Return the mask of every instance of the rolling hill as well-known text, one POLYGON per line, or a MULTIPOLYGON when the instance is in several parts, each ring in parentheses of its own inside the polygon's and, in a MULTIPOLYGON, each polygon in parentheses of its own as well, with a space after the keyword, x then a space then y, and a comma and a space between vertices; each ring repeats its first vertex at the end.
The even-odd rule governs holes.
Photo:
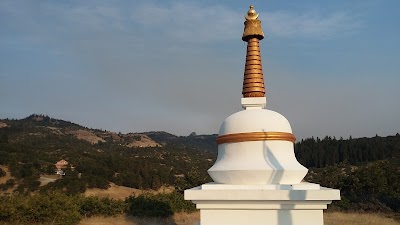
MULTIPOLYGON (((81 126, 72 122, 56 119, 43 115, 34 114, 22 119, 0 119, 0 165, 7 166, 12 176, 0 183, 0 189, 17 193, 58 190, 71 194, 83 193, 89 188, 108 189, 111 182, 117 185, 140 189, 158 189, 163 186, 173 186, 178 191, 210 181, 207 171, 212 165, 217 155, 216 135, 200 135, 178 136, 161 131, 125 134, 81 126), (68 168, 63 169, 67 175, 41 186, 40 176, 54 174, 55 170, 54 164, 61 159, 68 160, 68 168)), ((342 192, 342 201, 335 203, 331 206, 342 209, 382 211, 400 211, 400 134, 386 137, 352 138, 347 139, 331 137, 320 138, 309 138, 295 143, 295 153, 299 161, 310 169, 305 181, 320 183, 324 186, 339 188, 342 192)))

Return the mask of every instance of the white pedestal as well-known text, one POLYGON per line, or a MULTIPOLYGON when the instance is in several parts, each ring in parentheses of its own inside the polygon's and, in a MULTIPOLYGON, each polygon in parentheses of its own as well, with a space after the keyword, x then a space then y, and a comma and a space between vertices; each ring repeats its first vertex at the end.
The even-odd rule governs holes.
POLYGON ((200 210, 201 220, 201 225, 323 225, 323 211, 332 200, 340 200, 340 190, 321 187, 316 184, 304 183, 293 185, 229 185, 209 183, 192 189, 185 190, 185 199, 193 201, 200 210))

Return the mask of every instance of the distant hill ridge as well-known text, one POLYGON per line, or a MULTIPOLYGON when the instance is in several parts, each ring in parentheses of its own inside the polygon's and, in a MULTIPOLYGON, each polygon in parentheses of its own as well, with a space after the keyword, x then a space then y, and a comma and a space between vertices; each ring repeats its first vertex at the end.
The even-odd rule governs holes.
MULTIPOLYGON (((19 120, 13 119, 0 119, 0 129, 5 128, 16 131, 30 131, 29 135, 39 135, 43 133, 43 128, 48 129, 48 132, 57 135, 72 135, 76 138, 87 142, 93 145, 98 144, 108 144, 112 143, 121 146, 132 148, 162 147, 168 144, 200 150, 216 152, 217 148, 215 141, 217 134, 203 135, 197 135, 193 132, 187 136, 179 136, 162 131, 141 132, 124 134, 120 132, 116 132, 99 129, 88 128, 72 122, 54 118, 41 114, 33 114, 25 118, 19 120)), ((346 139, 327 136, 323 139, 317 138, 309 138, 303 139, 296 143, 296 155, 301 162, 307 166, 314 167, 319 167, 339 163, 346 160, 354 163, 358 162, 369 161, 395 156, 400 151, 396 145, 400 136, 398 132, 395 136, 382 137, 377 136, 369 138, 365 137, 361 138, 352 138, 346 139), (322 150, 330 154, 329 159, 323 159, 325 154, 320 153, 322 150), (376 152, 372 149, 380 149, 376 152)))
MULTIPOLYGON (((52 118, 46 115, 40 114, 33 114, 25 118, 19 120, 11 119, 0 119, 0 128, 5 128, 11 126, 24 127, 33 131, 35 127, 40 128, 44 127, 50 129, 52 133, 59 135, 73 135, 78 139, 86 141, 92 144, 103 143, 112 141, 112 142, 132 148, 158 147, 162 147, 168 142, 181 142, 184 138, 162 131, 158 131, 134 133, 130 133, 124 134, 120 132, 119 133, 100 129, 96 129, 85 127, 75 123, 59 119, 52 118)), ((202 139, 210 137, 214 137, 217 135, 190 135, 191 139, 202 139)), ((35 135, 34 131, 31 135, 35 135)), ((35 134, 41 133, 39 132, 35 134)))

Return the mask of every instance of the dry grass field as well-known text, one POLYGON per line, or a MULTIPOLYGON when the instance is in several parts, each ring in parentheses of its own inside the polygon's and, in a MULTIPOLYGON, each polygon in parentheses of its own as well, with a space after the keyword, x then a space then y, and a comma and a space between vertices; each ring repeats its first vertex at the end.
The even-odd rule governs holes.
POLYGON ((400 221, 395 221, 393 218, 389 218, 383 215, 377 214, 373 214, 351 213, 346 213, 334 212, 332 213, 325 213, 324 216, 325 221, 325 225, 399 225, 400 221))
POLYGON ((173 187, 163 187, 158 190, 143 190, 132 188, 121 186, 116 185, 112 183, 110 183, 110 187, 107 189, 100 189, 96 188, 92 189, 87 189, 85 193, 83 194, 86 196, 90 196, 107 197, 118 200, 123 200, 127 197, 131 196, 132 195, 137 195, 147 193, 155 194, 160 193, 170 193, 173 191, 173 187))
MULTIPOLYGON (((2 184, 6 183, 6 181, 12 178, 11 174, 7 166, 1 165, 0 164, 0 168, 4 171, 6 172, 6 176, 2 177, 0 177, 0 184, 2 184)), ((6 191, 4 191, 0 190, 0 195, 11 195, 12 193, 15 188, 16 187, 12 188, 11 188, 6 191)))
POLYGON ((149 219, 141 219, 123 216, 122 215, 115 217, 106 217, 108 218, 100 217, 95 217, 83 219, 78 225, 197 225, 200 217, 198 213, 186 214, 188 213, 176 213, 172 218, 162 219, 155 218, 149 219))
MULTIPOLYGON (((103 218, 104 217, 96 217, 83 219, 78 225, 197 225, 199 220, 199 213, 188 214, 184 213, 179 213, 174 215, 174 217, 169 219, 143 219, 131 218, 123 216, 103 218)), ((400 223, 399 221, 395 221, 394 219, 385 217, 384 215, 376 214, 345 213, 334 212, 334 213, 324 213, 325 225, 399 225, 400 223)))
POLYGON ((0 165, 0 168, 4 171, 6 172, 6 176, 2 177, 0 177, 0 184, 5 183, 8 179, 12 178, 11 175, 7 166, 0 165))
POLYGON ((39 179, 40 183, 40 187, 47 185, 48 183, 56 181, 56 180, 61 178, 60 177, 59 175, 41 175, 39 179))

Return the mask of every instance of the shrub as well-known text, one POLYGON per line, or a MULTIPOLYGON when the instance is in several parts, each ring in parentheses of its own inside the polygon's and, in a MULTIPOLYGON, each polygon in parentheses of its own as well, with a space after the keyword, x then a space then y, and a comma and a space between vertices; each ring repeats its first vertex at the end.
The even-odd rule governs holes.
POLYGON ((109 199, 110 198, 87 197, 80 195, 70 196, 66 194, 58 192, 51 192, 32 195, 24 195, 0 196, 0 223, 3 221, 18 224, 45 224, 49 223, 57 225, 73 225, 78 223, 83 216, 91 216, 95 215, 110 216, 123 213, 126 208, 125 202, 109 199))
POLYGON ((167 217, 171 215, 176 212, 194 212, 196 209, 195 205, 189 201, 184 200, 183 194, 176 192, 165 194, 146 194, 138 196, 139 197, 132 196, 126 199, 127 207, 127 213, 130 215, 140 217, 167 217))
POLYGON ((57 225, 71 225, 75 224, 80 220, 81 216, 79 213, 77 203, 75 205, 76 199, 72 198, 60 193, 53 193, 49 194, 45 194, 28 196, 18 195, 2 197, 0 207, 0 221, 15 222, 20 224, 41 223, 51 222, 57 225))
POLYGON ((171 192, 173 193, 163 194, 157 194, 152 196, 152 198, 159 200, 168 204, 174 213, 175 212, 194 212, 196 209, 196 205, 191 202, 184 199, 184 195, 180 193, 176 192, 171 192))
POLYGON ((0 168, 0 177, 6 176, 6 172, 0 168))
POLYGON ((61 179, 57 179, 56 181, 48 183, 48 184, 40 188, 41 192, 45 193, 51 191, 64 192, 69 195, 77 195, 86 191, 86 183, 80 179, 76 177, 68 177, 66 176, 61 179))
POLYGON ((2 191, 6 191, 10 188, 12 188, 15 184, 15 180, 13 179, 9 179, 5 182, 7 183, 1 184, 0 183, 0 188, 2 191))
POLYGON ((0 208, 0 221, 11 221, 11 216, 13 212, 13 208, 9 206, 11 205, 10 204, 9 197, 4 196, 0 196, 0 203, 1 201, 0 208))
POLYGON ((5 184, 10 187, 13 187, 15 184, 15 179, 11 179, 13 178, 9 179, 8 179, 5 184))
POLYGON ((124 202, 119 200, 114 200, 107 198, 100 198, 95 196, 91 196, 89 197, 85 197, 81 199, 79 212, 84 216, 92 216, 96 215, 109 216, 113 216, 118 214, 122 214, 125 210, 126 206, 124 202))
POLYGON ((108 189, 109 187, 109 182, 106 178, 99 176, 90 176, 85 178, 86 181, 88 186, 88 188, 95 188, 108 189))
POLYGON ((173 215, 173 212, 168 204, 164 202, 150 198, 146 198, 148 197, 141 195, 137 197, 133 196, 131 196, 125 200, 128 204, 127 214, 133 216, 141 218, 150 217, 163 217, 161 218, 169 217, 173 215))

